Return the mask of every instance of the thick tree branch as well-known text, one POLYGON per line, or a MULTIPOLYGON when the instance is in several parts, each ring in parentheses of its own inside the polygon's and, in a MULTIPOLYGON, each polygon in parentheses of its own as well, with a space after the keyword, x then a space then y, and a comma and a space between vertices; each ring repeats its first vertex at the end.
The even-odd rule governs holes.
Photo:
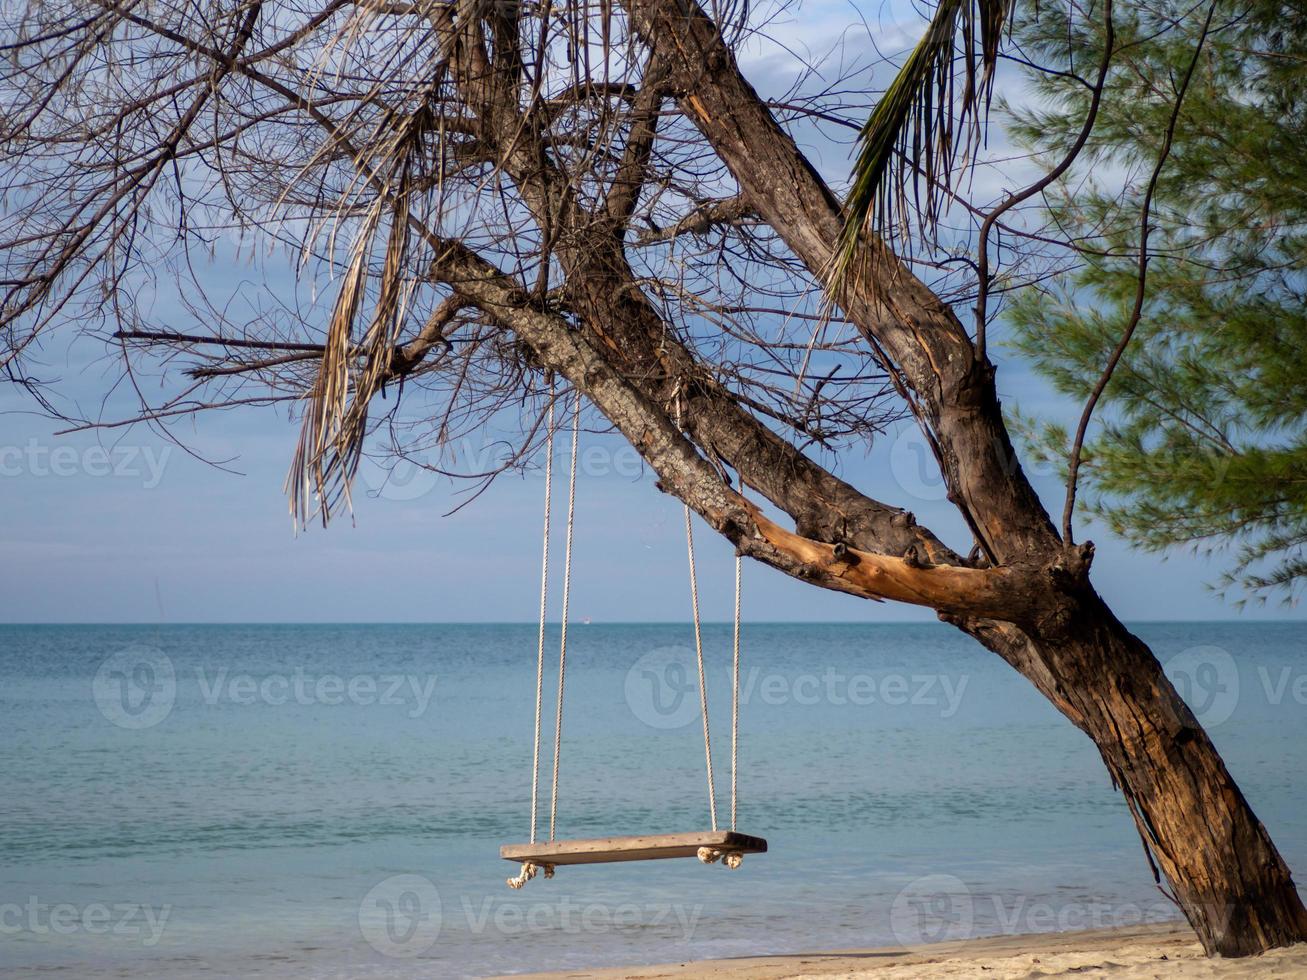
MULTIPOLYGON (((952 501, 963 511, 998 561, 1046 558, 1061 547, 1058 535, 1020 467, 1001 416, 991 367, 978 361, 971 341, 957 317, 879 240, 867 240, 854 262, 846 289, 837 297, 847 317, 899 367, 922 409, 923 419, 940 446, 943 475, 952 501)), ((645 42, 671 66, 682 110, 714 147, 755 209, 818 279, 826 278, 843 226, 840 203, 743 76, 713 22, 693 0, 626 0, 626 7, 645 42)))
MULTIPOLYGON (((915 547, 933 563, 963 565, 964 561, 904 510, 870 499, 823 469, 751 414, 702 367, 649 302, 625 256, 622 244, 580 206, 514 102, 486 108, 481 138, 499 147, 501 164, 519 188, 536 221, 552 242, 566 276, 561 292, 567 305, 594 335, 596 346, 627 378, 638 379, 640 390, 670 418, 673 398, 686 403, 683 426, 707 455, 727 461, 747 483, 791 515, 802 533, 836 542, 860 543, 869 550, 900 555, 915 547)), ((479 73, 484 56, 468 57, 458 36, 447 23, 441 33, 452 75, 471 100, 483 89, 479 73)), ((627 171, 623 194, 632 194, 640 174, 627 171)))
POLYGON ((593 401, 658 474, 663 488, 683 500, 711 526, 732 541, 740 551, 790 575, 829 589, 871 599, 888 599, 926 606, 951 614, 1029 621, 1036 613, 1035 599, 1044 589, 1044 569, 1023 567, 979 569, 931 564, 918 557, 896 557, 818 542, 780 528, 722 480, 720 473, 679 432, 662 407, 653 403, 559 314, 537 308, 517 283, 460 243, 449 242, 433 265, 430 273, 509 328, 530 346, 544 367, 561 375, 593 401))

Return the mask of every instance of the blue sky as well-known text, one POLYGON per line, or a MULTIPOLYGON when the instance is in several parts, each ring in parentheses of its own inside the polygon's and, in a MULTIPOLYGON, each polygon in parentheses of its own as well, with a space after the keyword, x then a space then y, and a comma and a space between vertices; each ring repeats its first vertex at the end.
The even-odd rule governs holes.
MULTIPOLYGON (((30 415, 5 414, 0 476, 5 561, 0 566, 0 621, 517 621, 533 619, 537 601, 542 475, 506 476, 470 506, 450 517, 441 516, 460 500, 456 488, 421 471, 402 472, 388 485, 381 470, 368 465, 353 516, 294 535, 281 487, 297 434, 294 424, 266 409, 199 418, 188 443, 215 458, 230 458, 229 471, 213 468, 138 427, 114 441, 112 432, 53 437, 54 424, 30 415)), ((676 620, 689 614, 680 504, 657 491, 630 448, 614 436, 583 441, 575 550, 573 613, 604 621, 676 620)), ((1089 531, 1099 546, 1093 579, 1120 615, 1128 619, 1301 618, 1301 611, 1271 607, 1239 614, 1204 588, 1221 566, 1183 553, 1166 560, 1132 551, 1100 530, 1089 531)), ((957 546, 966 540, 913 431, 906 427, 879 441, 865 458, 844 457, 840 472, 873 495, 906 506, 957 546)), ((745 616, 760 620, 904 621, 932 618, 924 609, 859 601, 801 584, 751 563, 745 570, 745 616)), ((701 527, 696 537, 705 617, 730 616, 731 548, 701 527)), ((999 366, 1003 397, 1034 411, 1053 398, 1012 363, 999 366)), ((62 373, 93 390, 98 374, 73 363, 62 373)), ((1048 502, 1059 500, 1061 487, 1054 476, 1035 477, 1048 502)), ((556 489, 561 497, 565 445, 559 445, 556 489)), ((561 520, 555 521, 554 555, 561 558, 561 520)), ((3 410, 16 408, 13 393, 5 393, 3 410)))
MULTIPOLYGON (((217 469, 142 427, 55 437, 59 425, 34 414, 29 399, 8 388, 0 389, 0 507, 4 529, 0 584, 0 622, 365 621, 524 621, 537 614, 542 479, 539 473, 505 476, 472 505, 449 517, 441 516, 460 501, 458 489, 425 473, 399 472, 389 483, 378 467, 366 465, 353 516, 294 535, 281 486, 298 432, 283 412, 261 409, 204 415, 178 432, 188 447, 207 459, 229 461, 217 469)), ((583 445, 573 589, 573 615, 601 621, 678 620, 689 614, 680 504, 658 492, 629 446, 609 436, 588 438, 583 445)), ((1301 618, 1301 611, 1275 606, 1239 613, 1205 588, 1223 566, 1182 552, 1164 559, 1132 551, 1100 529, 1080 530, 1099 544, 1093 580, 1125 619, 1301 618)), ((907 507, 962 551, 969 544, 912 427, 905 427, 839 462, 839 473, 878 498, 907 507)), ((895 621, 933 619, 929 610, 855 600, 802 585, 759 565, 745 570, 745 619, 895 621)), ((50 335, 37 372, 89 411, 103 399, 107 418, 130 412, 136 400, 111 386, 115 374, 102 344, 67 334, 50 335)), ((711 620, 730 616, 731 548, 701 527, 697 536, 704 615, 711 620)), ((1075 410, 998 349, 1000 395, 1028 413, 1065 417, 1075 410)), ((821 52, 854 20, 845 4, 808 4, 783 27, 787 44, 821 52)), ((745 61, 750 75, 779 85, 792 67, 789 54, 774 49, 745 61)), ((1059 510, 1062 487, 1054 475, 1036 474, 1037 489, 1059 510)), ((887 7, 881 14, 886 47, 903 43, 887 7)), ((487 438, 458 446, 466 459, 486 452, 487 438)), ((824 147, 826 169, 846 166, 840 152, 824 147)), ((273 276, 269 288, 291 287, 273 276)), ((553 552, 561 558, 561 531, 553 552)))

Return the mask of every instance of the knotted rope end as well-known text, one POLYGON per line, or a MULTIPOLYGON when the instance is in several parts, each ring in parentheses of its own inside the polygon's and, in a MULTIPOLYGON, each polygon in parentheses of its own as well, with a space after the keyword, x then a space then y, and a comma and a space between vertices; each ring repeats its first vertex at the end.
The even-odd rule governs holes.
POLYGON ((545 878, 551 880, 554 876, 555 866, 547 863, 540 865, 525 860, 521 865, 521 870, 517 876, 506 879, 507 886, 515 890, 520 890, 530 880, 536 877, 537 873, 543 872, 545 878))
POLYGON ((711 864, 721 860, 724 867, 736 869, 742 865, 743 853, 738 851, 726 851, 706 846, 697 849, 697 857, 703 864, 711 864))

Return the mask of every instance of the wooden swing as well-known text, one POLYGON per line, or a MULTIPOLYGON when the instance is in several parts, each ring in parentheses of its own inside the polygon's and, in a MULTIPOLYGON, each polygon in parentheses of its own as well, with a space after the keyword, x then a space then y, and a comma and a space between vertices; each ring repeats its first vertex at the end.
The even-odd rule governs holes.
POLYGON ((767 840, 736 831, 740 644, 741 558, 736 557, 735 576, 732 689, 731 787, 730 830, 718 829, 692 528, 689 505, 684 510, 694 630, 709 799, 710 830, 681 833, 636 835, 564 840, 555 839, 567 640, 581 393, 576 392, 573 412, 560 649, 548 841, 537 841, 539 771, 551 509, 554 407, 551 396, 546 435, 545 495, 532 780, 530 842, 500 846, 501 858, 520 864, 519 874, 506 882, 518 890, 539 873, 551 879, 557 866, 696 857, 706 865, 720 861, 726 868, 739 868, 745 853, 766 853, 767 840))

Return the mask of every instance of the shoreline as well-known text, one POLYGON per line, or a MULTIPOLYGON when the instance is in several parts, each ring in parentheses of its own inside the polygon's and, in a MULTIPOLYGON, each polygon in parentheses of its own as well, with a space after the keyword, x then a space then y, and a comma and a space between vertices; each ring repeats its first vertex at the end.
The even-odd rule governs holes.
POLYGON ((1109 975, 1120 980, 1153 980, 1157 978, 1237 977, 1252 980, 1273 980, 1293 976, 1307 977, 1307 944, 1272 951, 1260 957, 1232 960, 1206 958, 1192 931, 1182 923, 1164 924, 1069 932, 1004 935, 916 946, 768 955, 638 966, 511 975, 516 980, 793 980, 813 978, 852 980, 915 980, 983 977, 989 980, 1024 980, 1041 977, 1109 975))

